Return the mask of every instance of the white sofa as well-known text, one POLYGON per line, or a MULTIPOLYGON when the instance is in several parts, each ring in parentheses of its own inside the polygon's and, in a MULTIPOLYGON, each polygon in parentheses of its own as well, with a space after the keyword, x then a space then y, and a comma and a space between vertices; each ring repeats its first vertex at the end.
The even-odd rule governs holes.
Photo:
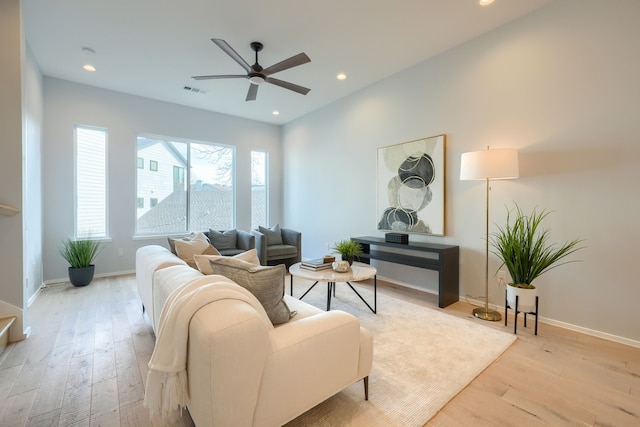
MULTIPOLYGON (((265 321, 266 313, 259 313, 255 306, 262 309, 259 303, 251 305, 238 300, 221 300, 209 304, 197 311, 190 322, 187 367, 189 382, 188 406, 191 417, 198 426, 278 426, 289 421, 348 386, 362 379, 365 387, 363 398, 367 398, 368 376, 371 370, 373 349, 371 335, 361 327, 357 318, 344 312, 336 310, 326 312, 285 294, 286 304, 298 313, 288 322, 274 327, 271 322, 265 321)), ((188 266, 163 246, 147 246, 139 249, 136 255, 137 286, 143 305, 156 331, 164 301, 172 291, 181 285, 203 277, 199 271, 188 266)))

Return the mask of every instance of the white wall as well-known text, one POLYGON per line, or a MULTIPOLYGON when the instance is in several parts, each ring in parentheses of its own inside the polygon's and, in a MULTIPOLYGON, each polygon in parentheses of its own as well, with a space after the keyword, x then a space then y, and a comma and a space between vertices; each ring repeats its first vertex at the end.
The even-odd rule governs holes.
POLYGON ((44 155, 43 159, 44 181, 44 223, 43 254, 45 282, 66 279, 68 266, 59 254, 57 249, 62 238, 73 235, 74 220, 73 203, 73 128, 77 124, 108 128, 108 212, 111 240, 96 260, 96 275, 134 270, 135 252, 138 247, 149 244, 166 245, 166 238, 134 239, 136 212, 136 137, 141 133, 236 145, 236 198, 237 228, 248 230, 251 224, 250 205, 250 153, 252 149, 269 150, 270 166, 271 199, 269 216, 274 222, 278 222, 281 214, 281 129, 277 126, 157 101, 77 84, 53 78, 45 77, 44 82, 44 155), (116 256, 119 248, 123 248, 123 257, 116 256))
MULTIPOLYGON (((22 70, 24 46, 22 26, 20 20, 20 2, 15 0, 0 2, 0 75, 0 121, 2 154, 0 158, 0 203, 23 211, 22 190, 22 159, 23 135, 22 112, 23 108, 22 89, 22 70)), ((13 216, 0 216, 0 270, 2 274, 2 284, 0 288, 0 300, 19 308, 24 308, 23 275, 22 263, 23 255, 23 215, 20 213, 13 216)))
POLYGON ((40 288, 43 282, 42 257, 42 156, 43 90, 43 78, 31 50, 26 46, 26 63, 24 75, 24 112, 23 116, 24 132, 23 165, 23 181, 24 231, 23 239, 24 245, 24 258, 23 265, 26 291, 25 300, 29 300, 40 288))
POLYGON ((0 2, 0 76, 0 127, 2 134, 0 164, 0 203, 19 209, 19 213, 13 216, 0 216, 0 270, 2 274, 2 284, 0 288, 0 316, 16 316, 17 320, 11 328, 10 337, 12 341, 24 338, 28 330, 27 305, 42 283, 41 253, 42 217, 41 194, 41 165, 42 77, 32 54, 25 42, 20 13, 20 0, 0 2))
MULTIPOLYGON (((303 232, 303 257, 310 258, 327 253, 326 244, 350 236, 384 234, 376 231, 376 147, 446 133, 446 237, 411 236, 410 240, 454 244, 461 246, 461 294, 476 297, 484 294, 484 183, 459 180, 460 154, 493 146, 519 148, 521 176, 519 180, 494 182, 491 197, 491 223, 503 223, 507 206, 515 201, 527 211, 536 206, 554 211, 547 224, 553 229, 553 238, 559 242, 582 236, 588 246, 575 257, 583 261, 560 267, 537 280, 541 315, 554 322, 566 324, 615 339, 640 341, 640 316, 636 306, 640 296, 635 263, 640 232, 636 214, 640 209, 640 121, 637 116, 640 109, 640 55, 638 50, 640 1, 559 0, 550 6, 383 81, 284 127, 284 220, 303 232)), ((379 275, 401 282, 436 291, 437 277, 433 272, 379 262, 379 275)), ((491 281, 491 302, 502 305, 505 292, 491 281)), ((499 263, 492 254, 489 271, 493 274, 499 263)))

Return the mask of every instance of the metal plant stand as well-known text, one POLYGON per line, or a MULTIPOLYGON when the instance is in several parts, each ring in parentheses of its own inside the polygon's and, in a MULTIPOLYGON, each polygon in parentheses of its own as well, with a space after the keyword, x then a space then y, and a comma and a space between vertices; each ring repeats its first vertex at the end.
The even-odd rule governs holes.
MULTIPOLYGON (((540 297, 536 296, 535 303, 535 311, 529 312, 523 312, 524 316, 524 327, 527 328, 527 314, 535 315, 535 324, 534 333, 537 337, 538 327, 538 303, 540 297)), ((517 317, 520 312, 522 312, 518 310, 518 301, 520 297, 516 296, 515 310, 514 323, 514 334, 517 334, 517 317)), ((507 326, 508 315, 508 311, 510 307, 507 300, 507 293, 505 289, 505 326, 507 326)))

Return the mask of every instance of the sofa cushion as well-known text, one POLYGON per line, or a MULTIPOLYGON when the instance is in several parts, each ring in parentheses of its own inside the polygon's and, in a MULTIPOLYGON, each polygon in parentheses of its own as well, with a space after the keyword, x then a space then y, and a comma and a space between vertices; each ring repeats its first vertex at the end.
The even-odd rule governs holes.
POLYGON ((261 233, 265 235, 267 242, 267 246, 282 245, 283 243, 282 237, 280 229, 279 224, 277 224, 272 227, 268 228, 260 226, 258 228, 261 233))
POLYGON ((267 258, 270 260, 281 259, 286 258, 293 257, 297 255, 297 250, 295 246, 287 245, 275 245, 267 247, 267 258))
POLYGON ((170 251, 174 254, 176 254, 175 243, 175 241, 190 241, 197 237, 198 237, 198 233, 192 233, 188 235, 180 238, 174 238, 168 237, 167 239, 170 251))
POLYGON ((235 248, 233 249, 224 249, 219 251, 221 256, 222 255, 224 256, 231 257, 247 251, 245 249, 241 249, 235 248))
POLYGON ((212 245, 219 251, 231 249, 236 249, 236 245, 237 233, 235 229, 218 232, 220 231, 209 229, 209 238, 212 245))
MULTIPOLYGON (((202 273, 206 275, 214 274, 209 261, 215 259, 223 258, 223 254, 219 255, 204 255, 195 255, 194 260, 198 270, 202 273)), ((252 250, 242 252, 238 254, 233 256, 232 258, 237 259, 248 262, 254 265, 260 265, 260 262, 257 253, 256 249, 250 249, 252 250)))
POLYGON ((289 321, 295 313, 292 313, 284 300, 284 283, 286 268, 284 265, 280 265, 272 267, 267 267, 253 264, 236 258, 223 257, 209 260, 213 274, 220 274, 234 281, 251 292, 262 305, 273 325, 281 324, 289 321))
POLYGON ((220 255, 220 253, 211 245, 203 234, 201 234, 190 241, 176 240, 174 243, 176 251, 176 255, 187 263, 191 268, 197 268, 194 260, 194 256, 203 254, 206 255, 220 255))

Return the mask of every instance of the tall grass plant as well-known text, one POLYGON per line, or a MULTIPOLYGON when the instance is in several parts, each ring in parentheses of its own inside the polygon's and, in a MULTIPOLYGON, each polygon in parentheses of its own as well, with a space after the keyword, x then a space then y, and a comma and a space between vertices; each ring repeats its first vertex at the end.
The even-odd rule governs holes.
POLYGON ((492 234, 490 240, 492 251, 502 262, 499 268, 506 267, 513 281, 512 286, 524 288, 534 288, 532 283, 535 279, 553 268, 575 261, 565 260, 568 256, 583 248, 581 239, 572 240, 561 245, 549 243, 551 230, 542 226, 542 222, 550 213, 545 210, 539 211, 535 208, 530 215, 525 215, 517 204, 514 209, 508 210, 506 225, 498 227, 498 231, 492 234))

